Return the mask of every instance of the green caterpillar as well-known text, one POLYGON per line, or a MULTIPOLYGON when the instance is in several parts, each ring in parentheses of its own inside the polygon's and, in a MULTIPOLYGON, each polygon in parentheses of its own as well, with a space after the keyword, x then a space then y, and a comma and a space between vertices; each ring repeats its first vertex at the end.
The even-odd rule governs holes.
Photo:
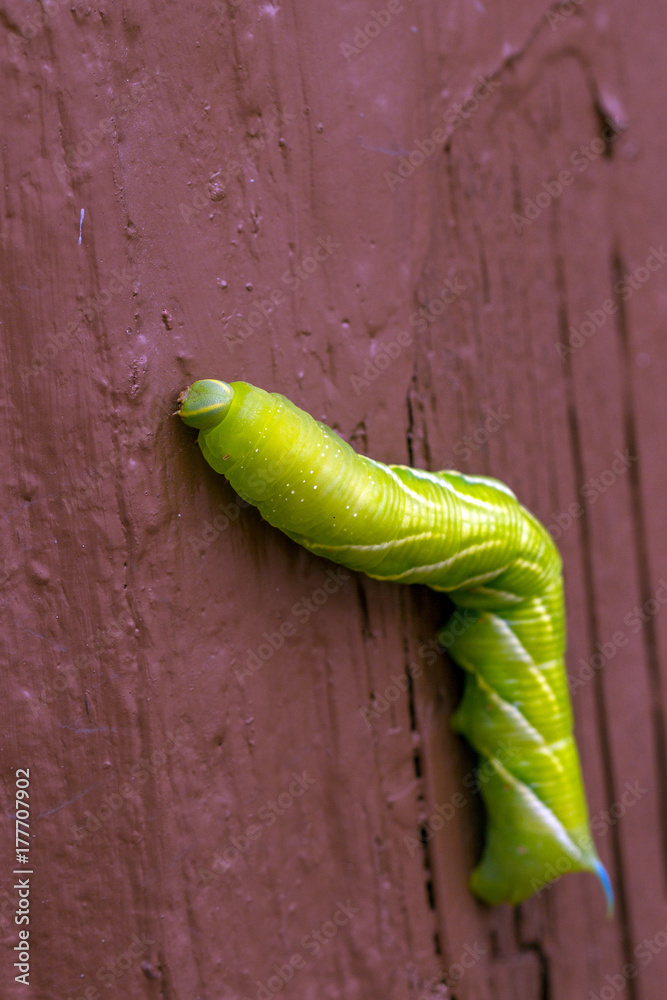
POLYGON ((467 738, 486 765, 482 791, 489 819, 483 858, 471 877, 471 890, 488 904, 519 903, 566 871, 593 871, 600 877, 611 913, 614 898, 609 878, 596 853, 590 833, 564 665, 565 629, 561 561, 550 534, 505 485, 494 479, 449 471, 433 473, 398 465, 388 466, 359 455, 332 430, 282 397, 244 383, 201 380, 181 394, 179 414, 187 425, 199 428, 199 445, 209 465, 227 478, 240 497, 258 508, 263 518, 310 551, 381 580, 425 584, 448 595, 466 617, 448 650, 466 672, 465 691, 452 725, 467 738), (519 750, 511 756, 503 750, 509 743, 519 750))

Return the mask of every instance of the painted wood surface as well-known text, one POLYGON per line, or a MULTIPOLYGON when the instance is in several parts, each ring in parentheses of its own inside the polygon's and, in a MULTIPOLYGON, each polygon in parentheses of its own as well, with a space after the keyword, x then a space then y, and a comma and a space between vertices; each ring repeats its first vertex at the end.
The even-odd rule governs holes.
POLYGON ((665 250, 664 13, 655 0, 637 8, 588 0, 538 10, 528 3, 351 2, 335 8, 250 2, 25 5, 13 0, 0 7, 3 109, 0 250, 2 293, 2 586, 6 668, 3 677, 2 995, 11 998, 222 1000, 265 997, 496 1000, 657 1000, 664 995, 667 955, 664 654, 667 637, 665 250), (448 729, 462 677, 431 645, 450 608, 426 588, 397 588, 345 573, 301 550, 260 520, 203 462, 191 434, 170 416, 180 389, 202 375, 245 380, 284 393, 377 460, 495 475, 553 530, 565 562, 574 711, 594 829, 619 897, 613 922, 593 876, 571 875, 517 910, 479 906, 466 888, 482 842, 484 820, 470 750, 448 729), (15 982, 14 772, 31 771, 30 987, 15 982))

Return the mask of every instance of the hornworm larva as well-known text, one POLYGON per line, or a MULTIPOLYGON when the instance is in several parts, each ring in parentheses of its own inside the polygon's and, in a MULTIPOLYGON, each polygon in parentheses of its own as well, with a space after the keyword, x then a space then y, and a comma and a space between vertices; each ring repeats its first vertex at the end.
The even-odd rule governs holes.
POLYGON ((471 622, 449 645, 450 654, 466 671, 465 693, 453 721, 486 763, 482 792, 489 816, 484 854, 470 881, 473 892, 488 903, 518 903, 566 871, 593 871, 600 876, 610 911, 614 901, 609 879, 591 839, 564 665, 565 631, 561 559, 549 533, 504 484, 494 479, 449 471, 433 473, 398 465, 388 466, 358 454, 334 432, 283 397, 244 383, 201 380, 181 395, 179 414, 186 424, 199 428, 199 444, 208 463, 227 478, 240 497, 257 507, 266 520, 310 551, 381 580, 425 584, 450 596, 471 622), (510 740, 519 751, 511 757, 501 751, 510 740))

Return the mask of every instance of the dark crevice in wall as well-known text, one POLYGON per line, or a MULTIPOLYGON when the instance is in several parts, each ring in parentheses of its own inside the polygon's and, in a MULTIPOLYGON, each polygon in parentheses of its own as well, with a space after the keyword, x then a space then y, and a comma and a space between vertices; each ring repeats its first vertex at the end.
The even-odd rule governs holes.
POLYGON ((524 953, 531 952, 537 957, 540 971, 540 991, 535 1000, 556 1000, 551 989, 551 981, 549 960, 540 942, 536 940, 524 940, 522 932, 522 917, 520 906, 514 912, 514 920, 516 937, 520 951, 524 953))
POLYGON ((414 466, 413 451, 414 417, 412 402, 412 394, 415 384, 414 372, 408 390, 406 400, 408 420, 406 434, 406 441, 408 456, 408 465, 414 466))
MULTIPOLYGON (((428 830, 424 824, 420 824, 419 835, 423 856, 423 863, 425 875, 425 887, 429 908, 433 911, 434 917, 433 945, 435 956, 442 957, 442 948, 437 927, 437 907, 434 886, 434 876, 428 840, 428 830)), ((423 771, 420 743, 418 739, 414 739, 413 765, 418 784, 418 801, 417 806, 419 815, 426 815, 426 806, 424 798, 422 781, 423 771)), ((405 667, 408 686, 408 702, 411 731, 413 735, 418 733, 416 705, 413 680, 409 668, 405 667)))
MULTIPOLYGON (((600 638, 592 557, 592 544, 588 509, 582 504, 582 513, 579 519, 579 528, 581 540, 582 568, 586 598, 587 630, 591 651, 597 648, 600 638)), ((572 355, 568 354, 563 363, 563 374, 567 411, 567 417, 575 483, 579 486, 586 481, 581 434, 578 417, 575 386, 571 360, 572 355)), ((616 786, 611 749, 611 745, 601 673, 597 672, 592 682, 599 730, 599 738, 605 797, 608 803, 614 802, 616 786)), ((610 831, 610 847, 614 862, 615 887, 625 962, 632 964, 633 952, 618 826, 613 826, 610 831)), ((562 256, 555 254, 555 282, 558 295, 558 322, 561 341, 567 342, 569 331, 566 284, 562 256)), ((636 987, 633 979, 627 981, 628 1000, 636 1000, 636 987)), ((554 239, 554 245, 559 246, 557 232, 554 239)))
MULTIPOLYGON (((631 373, 632 367, 627 316, 622 296, 616 291, 615 301, 618 308, 616 328, 622 361, 622 402, 625 440, 624 446, 635 461, 629 464, 628 477, 633 533, 641 606, 645 609, 655 594, 651 579, 646 523, 640 480, 641 459, 635 419, 635 402, 633 394, 631 373)), ((659 805, 663 862, 663 888, 667 893, 667 750, 665 742, 665 721, 655 616, 651 615, 646 618, 641 634, 646 657, 652 705, 652 722, 655 763, 660 786, 657 798, 659 805)), ((629 272, 616 250, 611 258, 611 278, 613 288, 621 287, 623 275, 629 272)))
MULTIPOLYGON (((587 511, 584 506, 580 519, 581 545, 584 582, 586 595, 588 632, 591 651, 597 649, 601 639, 597 612, 595 604, 595 588, 592 561, 592 545, 587 511)), ((609 804, 615 801, 615 783, 610 736, 604 698, 604 692, 601 673, 597 672, 593 680, 595 701, 598 720, 606 799, 609 804)), ((619 838, 618 826, 613 826, 610 831, 611 852, 614 859, 615 889, 622 932, 624 957, 631 964, 633 954, 622 859, 619 838)), ((571 376, 567 374, 570 367, 569 358, 565 361, 568 404, 568 422, 577 484, 585 482, 585 474, 581 443, 581 437, 571 376)), ((634 981, 627 980, 628 1000, 635 1000, 636 994, 634 981)), ((561 329, 561 336, 567 336, 567 323, 561 329)))
POLYGON ((356 573, 354 580, 357 593, 357 602, 361 623, 361 629, 364 643, 367 643, 371 637, 371 627, 367 600, 361 577, 356 573))
POLYGON ((600 137, 605 145, 603 156, 609 159, 613 158, 614 150, 614 140, 623 129, 604 108, 599 98, 594 101, 594 108, 598 123, 600 137))
MULTIPOLYGON (((409 693, 409 702, 408 706, 411 732, 417 732, 417 723, 415 711, 414 698, 412 695, 412 687, 413 683, 411 673, 409 667, 406 667, 405 671, 407 684, 407 689, 409 693)), ((415 765, 416 770, 417 765, 415 765)))
POLYGON ((489 945, 491 958, 496 959, 500 958, 502 954, 498 931, 496 927, 489 927, 489 945))
POLYGON ((364 419, 358 423, 349 437, 349 442, 355 450, 367 455, 368 449, 368 442, 366 425, 364 419))
POLYGON ((173 995, 170 984, 170 976, 165 957, 163 952, 158 952, 158 967, 160 975, 160 995, 161 1000, 172 1000, 173 995))
POLYGON ((488 306, 491 300, 490 283, 488 266, 484 249, 484 239, 479 225, 475 220, 472 227, 476 239, 478 252, 479 270, 484 305, 488 306))
POLYGON ((540 989, 539 1000, 552 1000, 552 994, 550 980, 549 965, 547 957, 541 945, 537 941, 522 947, 523 952, 527 950, 534 952, 537 957, 540 969, 540 989))

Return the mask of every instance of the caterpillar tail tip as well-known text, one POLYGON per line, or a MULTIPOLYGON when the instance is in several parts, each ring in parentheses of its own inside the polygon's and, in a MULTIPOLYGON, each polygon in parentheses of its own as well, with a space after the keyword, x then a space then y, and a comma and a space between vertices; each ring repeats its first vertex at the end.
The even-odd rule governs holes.
POLYGON ((611 919, 613 915, 615 902, 613 888, 610 877, 601 861, 597 860, 594 864, 594 870, 600 881, 605 895, 607 907, 606 913, 607 919, 611 919))
POLYGON ((178 398, 179 408, 176 412, 186 425, 202 430, 210 429, 222 421, 227 414, 234 396, 234 389, 226 383, 218 380, 210 379, 204 379, 194 383, 183 391, 178 398))

